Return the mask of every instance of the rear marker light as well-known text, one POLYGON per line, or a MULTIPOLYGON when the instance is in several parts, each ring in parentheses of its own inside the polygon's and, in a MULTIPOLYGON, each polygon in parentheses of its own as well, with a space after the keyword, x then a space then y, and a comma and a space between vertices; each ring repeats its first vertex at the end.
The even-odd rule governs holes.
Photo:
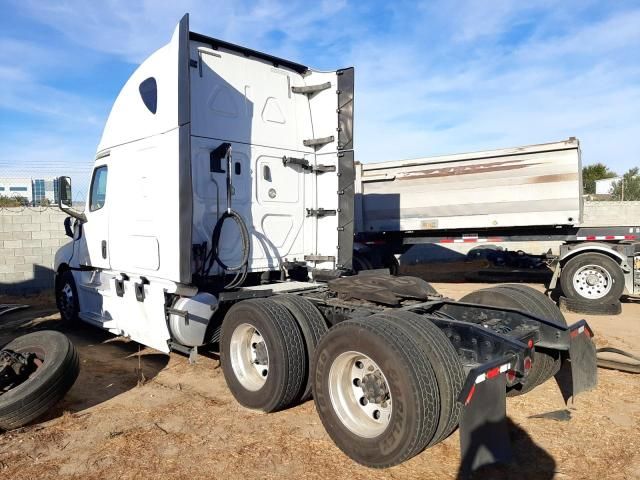
POLYGON ((524 360, 524 366, 525 370, 529 370, 530 369, 532 365, 532 361, 530 357, 526 357, 524 360))
POLYGON ((529 349, 533 348, 534 344, 533 340, 531 339, 529 339, 528 344, 527 344, 529 349))

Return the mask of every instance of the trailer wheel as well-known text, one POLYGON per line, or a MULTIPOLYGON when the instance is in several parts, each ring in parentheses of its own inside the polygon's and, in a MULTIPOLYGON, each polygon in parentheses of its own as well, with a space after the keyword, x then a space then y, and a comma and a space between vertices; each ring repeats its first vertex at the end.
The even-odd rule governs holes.
POLYGON ((297 295, 291 294, 273 295, 272 300, 284 306, 293 315, 299 326, 302 332, 305 344, 306 350, 305 386, 300 399, 303 402, 311 398, 311 393, 312 385, 309 366, 314 355, 317 345, 322 337, 328 330, 327 324, 324 318, 316 306, 310 301, 297 295))
POLYGON ((67 326, 73 325, 78 319, 79 311, 78 294, 73 276, 71 270, 66 270, 56 275, 55 286, 55 292, 56 304, 61 316, 62 325, 67 326))
POLYGON ((357 462, 370 467, 381 468, 396 465, 422 451, 432 439, 436 429, 440 411, 438 387, 432 366, 415 341, 405 330, 384 318, 369 317, 362 319, 345 321, 331 328, 318 345, 313 365, 314 378, 313 385, 314 400, 321 420, 330 437, 343 452, 357 462))
POLYGON ((270 299, 252 299, 238 302, 229 309, 223 321, 221 331, 221 363, 226 382, 237 401, 245 407, 271 412, 287 407, 300 396, 304 385, 306 366, 304 340, 295 319, 284 306, 270 299))
MULTIPOLYGON (((477 303, 477 304, 519 309, 537 316, 546 317, 545 310, 535 301, 531 300, 527 294, 513 289, 498 286, 473 292, 461 298, 461 302, 477 303)), ((552 377, 557 364, 560 360, 559 352, 547 349, 535 349, 532 361, 532 367, 524 383, 517 384, 507 389, 507 396, 517 396, 528 392, 552 377)))
POLYGON ((561 288, 565 297, 569 298, 589 301, 595 304, 612 303, 620 299, 625 287, 624 274, 618 263, 606 255, 599 253, 590 252, 580 254, 568 260, 561 270, 560 279, 561 288))
POLYGON ((440 395, 441 412, 436 431, 428 446, 435 445, 449 436, 458 425, 461 411, 461 405, 458 401, 457 397, 463 386, 465 378, 464 371, 456 350, 441 329, 428 319, 416 313, 407 311, 388 311, 374 316, 388 318, 394 321, 419 343, 424 354, 428 359, 433 368, 438 386, 440 395))
POLYGON ((65 335, 56 331, 39 331, 16 338, 1 349, 9 354, 0 355, 6 361, 11 354, 16 361, 15 353, 20 355, 25 369, 22 374, 28 377, 19 383, 3 387, 9 389, 0 395, 0 429, 7 430, 24 426, 41 416, 61 400, 73 385, 79 373, 79 359, 75 347, 65 335))

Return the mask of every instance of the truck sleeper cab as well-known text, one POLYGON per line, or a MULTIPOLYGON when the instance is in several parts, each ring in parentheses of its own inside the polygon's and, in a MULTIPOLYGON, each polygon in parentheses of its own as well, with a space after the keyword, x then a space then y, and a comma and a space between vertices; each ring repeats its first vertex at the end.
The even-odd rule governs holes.
POLYGON ((324 72, 191 32, 185 15, 168 44, 153 54, 132 74, 116 100, 100 141, 85 212, 72 209, 70 179, 61 176, 60 207, 76 219, 64 224, 73 240, 56 254, 56 299, 64 322, 80 319, 166 353, 175 350, 195 355, 199 347, 218 348, 227 385, 242 406, 272 412, 313 397, 324 426, 337 445, 354 460, 374 468, 396 465, 449 436, 459 425, 465 470, 508 458, 508 439, 505 435, 505 394, 522 394, 554 375, 568 357, 574 377, 573 394, 595 387, 596 377, 592 333, 584 320, 568 327, 557 308, 539 292, 513 290, 495 292, 505 298, 503 306, 484 305, 482 296, 461 303, 442 298, 428 283, 412 277, 394 277, 377 272, 352 274, 354 178, 353 141, 353 68, 324 72))

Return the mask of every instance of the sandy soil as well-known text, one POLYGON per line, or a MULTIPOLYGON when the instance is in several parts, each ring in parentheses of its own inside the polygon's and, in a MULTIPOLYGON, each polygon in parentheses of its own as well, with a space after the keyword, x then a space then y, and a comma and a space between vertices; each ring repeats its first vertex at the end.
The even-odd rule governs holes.
MULTIPOLYGON (((82 369, 79 379, 63 401, 37 424, 0 435, 0 478, 33 479, 73 478, 92 479, 197 478, 209 479, 262 478, 437 479, 456 479, 460 459, 457 433, 402 465, 378 472, 356 465, 333 445, 319 421, 312 401, 278 413, 268 415, 241 408, 228 392, 215 355, 201 356, 198 364, 189 366, 186 358, 180 354, 161 355, 87 326, 81 326, 69 335, 80 350, 82 369)), ((600 369, 598 390, 580 396, 575 404, 568 407, 571 418, 568 422, 530 417, 567 408, 554 381, 548 382, 526 396, 508 399, 507 407, 515 453, 514 464, 476 475, 476 478, 587 479, 640 479, 640 376, 600 369)), ((598 346, 610 345, 640 354, 640 303, 625 303, 622 316, 610 317, 586 317, 595 330, 598 346)), ((56 327, 58 316, 50 298, 41 296, 34 299, 32 309, 0 317, 0 345, 30 329, 56 327)), ((477 288, 480 284, 434 284, 439 291, 456 299, 477 288)), ((0 303, 19 301, 29 303, 30 299, 4 299, 0 303)), ((569 322, 581 317, 569 312, 569 322)))

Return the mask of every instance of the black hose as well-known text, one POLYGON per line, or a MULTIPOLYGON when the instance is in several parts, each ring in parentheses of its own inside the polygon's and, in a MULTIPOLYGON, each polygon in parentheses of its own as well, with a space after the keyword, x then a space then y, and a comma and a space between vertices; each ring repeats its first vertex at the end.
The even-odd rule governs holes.
POLYGON ((236 272, 234 279, 225 288, 233 288, 242 284, 246 278, 247 274, 250 252, 250 237, 248 229, 244 220, 236 211, 229 209, 218 219, 213 231, 211 243, 212 247, 208 256, 208 265, 205 273, 209 275, 210 271, 213 266, 214 262, 219 264, 221 268, 227 272, 236 272), (231 266, 224 263, 220 257, 220 241, 223 224, 227 218, 232 219, 237 225, 240 231, 240 235, 242 244, 242 257, 240 263, 231 266))
POLYGON ((633 359, 636 363, 616 361, 602 358, 598 355, 597 362, 598 367, 609 369, 613 369, 628 373, 640 373, 640 357, 616 348, 610 347, 604 347, 596 350, 597 354, 604 353, 611 353, 633 359))

